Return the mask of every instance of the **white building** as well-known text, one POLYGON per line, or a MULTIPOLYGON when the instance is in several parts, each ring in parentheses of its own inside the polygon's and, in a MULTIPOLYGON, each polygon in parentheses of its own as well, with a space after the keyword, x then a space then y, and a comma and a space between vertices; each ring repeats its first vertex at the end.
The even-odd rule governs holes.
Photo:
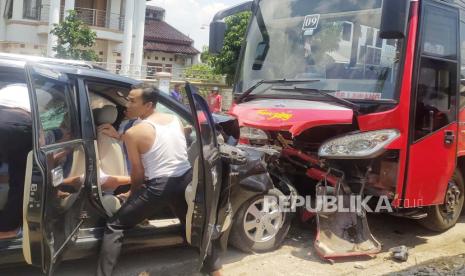
POLYGON ((142 0, 0 0, 0 52, 46 56, 54 57, 53 48, 56 43, 56 38, 49 34, 54 24, 60 22, 68 10, 75 10, 80 18, 97 33, 97 42, 93 49, 99 55, 99 60, 108 64, 115 64, 120 60, 122 72, 126 73, 130 68, 139 74, 143 63, 144 51, 144 36, 146 1, 142 0))
POLYGON ((172 74, 174 78, 183 78, 184 69, 191 66, 197 62, 200 51, 193 46, 194 41, 186 35, 169 24, 164 20, 166 11, 162 8, 154 6, 147 6, 146 12, 144 44, 144 55, 143 64, 146 69, 147 75, 150 78, 154 73, 161 72, 167 72, 172 74))

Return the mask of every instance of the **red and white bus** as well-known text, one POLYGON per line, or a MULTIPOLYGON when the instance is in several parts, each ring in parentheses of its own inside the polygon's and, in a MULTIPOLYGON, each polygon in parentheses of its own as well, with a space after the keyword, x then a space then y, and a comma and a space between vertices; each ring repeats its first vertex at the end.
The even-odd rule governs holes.
MULTIPOLYGON (((326 193, 349 195, 358 194, 388 197, 397 215, 417 219, 426 227, 435 231, 443 231, 456 225, 464 204, 465 150, 465 87, 461 83, 465 73, 465 2, 460 0, 356 0, 255 0, 218 13, 211 24, 210 52, 216 53, 221 49, 226 28, 224 17, 250 10, 252 14, 239 60, 234 91, 236 99, 229 113, 238 118, 241 128, 241 142, 259 146, 280 148, 281 154, 279 162, 281 175, 289 180, 301 194, 326 193), (337 188, 331 190, 326 185, 337 188)), ((371 254, 379 250, 379 243, 370 235, 363 212, 349 215, 331 214, 318 214, 319 232, 315 246, 321 255, 328 258, 350 255, 371 254)))

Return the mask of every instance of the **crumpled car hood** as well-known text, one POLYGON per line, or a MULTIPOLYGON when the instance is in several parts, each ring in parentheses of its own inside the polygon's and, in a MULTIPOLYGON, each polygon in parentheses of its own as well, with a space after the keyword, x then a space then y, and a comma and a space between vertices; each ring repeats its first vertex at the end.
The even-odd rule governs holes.
POLYGON ((238 118, 239 125, 257 128, 265 130, 282 131, 289 131, 294 137, 300 134, 305 130, 317 126, 328 125, 351 124, 353 120, 353 110, 334 104, 325 102, 301 100, 281 99, 264 99, 262 100, 256 100, 236 105, 231 108, 230 113, 238 118))

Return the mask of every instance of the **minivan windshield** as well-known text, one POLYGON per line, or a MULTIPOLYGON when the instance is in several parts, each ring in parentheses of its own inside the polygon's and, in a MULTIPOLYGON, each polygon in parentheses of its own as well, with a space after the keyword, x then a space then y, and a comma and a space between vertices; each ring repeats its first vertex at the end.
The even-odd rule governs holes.
MULTIPOLYGON (((403 40, 393 39, 386 40, 379 37, 383 0, 262 0, 256 8, 248 30, 245 47, 242 52, 240 69, 234 90, 237 93, 242 93, 261 80, 284 79, 309 79, 308 83, 298 84, 299 87, 326 91, 340 98, 371 100, 396 100, 395 88, 399 73, 399 59, 402 52, 403 40)), ((255 95, 266 94, 287 95, 286 92, 274 90, 272 85, 262 85, 250 94, 255 95)), ((288 93, 294 93, 292 89, 288 93)))

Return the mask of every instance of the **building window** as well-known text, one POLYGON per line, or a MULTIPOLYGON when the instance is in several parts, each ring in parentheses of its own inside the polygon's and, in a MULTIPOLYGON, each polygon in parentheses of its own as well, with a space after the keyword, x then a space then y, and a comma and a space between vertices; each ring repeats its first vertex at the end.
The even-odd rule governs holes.
POLYGON ((171 58, 168 60, 172 62, 173 60, 173 58, 171 58))
POLYGON ((352 25, 354 25, 350 22, 344 22, 342 27, 342 40, 350 42, 352 38, 352 25))
POLYGON ((153 63, 149 62, 151 63, 147 63, 148 67, 148 70, 149 68, 152 74, 153 74, 157 72, 162 72, 163 70, 163 64, 157 63, 153 63))
POLYGON ((165 57, 162 57, 162 61, 165 61, 165 57))
POLYGON ((371 46, 373 45, 374 32, 373 28, 368 28, 367 33, 367 35, 366 44, 364 45, 371 46))
POLYGON ((40 18, 41 0, 23 0, 23 19, 39 20, 40 18))
POLYGON ((13 6, 13 2, 14 1, 10 0, 6 2, 4 17, 8 19, 11 19, 12 17, 13 6))
POLYGON ((165 64, 164 67, 164 72, 172 73, 172 65, 170 64, 165 64))
POLYGON ((155 56, 155 60, 158 60, 159 59, 158 56, 155 56))

